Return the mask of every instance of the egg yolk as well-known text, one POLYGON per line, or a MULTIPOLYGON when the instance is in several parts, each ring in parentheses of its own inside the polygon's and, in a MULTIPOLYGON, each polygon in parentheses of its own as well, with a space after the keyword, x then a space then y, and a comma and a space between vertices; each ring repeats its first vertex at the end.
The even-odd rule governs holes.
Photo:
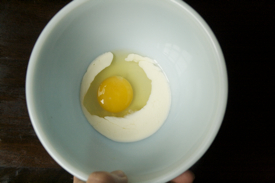
POLYGON ((120 112, 124 110, 131 104, 133 97, 133 90, 131 84, 124 78, 120 76, 113 76, 104 80, 100 85, 98 89, 98 91, 97 98, 100 105, 103 109, 109 112, 116 113, 120 112))

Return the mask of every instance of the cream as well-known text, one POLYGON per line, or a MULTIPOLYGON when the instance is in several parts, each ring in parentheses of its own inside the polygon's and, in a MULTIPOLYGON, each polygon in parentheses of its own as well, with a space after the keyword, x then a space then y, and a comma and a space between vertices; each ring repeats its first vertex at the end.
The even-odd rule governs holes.
POLYGON ((142 109, 131 114, 127 115, 123 117, 116 117, 108 116, 104 118, 99 117, 95 115, 91 115, 86 109, 83 105, 83 100, 86 93, 91 83, 96 75, 102 70, 107 67, 111 64, 113 57, 113 53, 109 52, 100 56, 93 61, 88 68, 83 78, 81 88, 80 96, 82 107, 84 114, 91 125, 100 133, 110 139, 115 141, 122 142, 132 142, 140 140, 150 136, 156 132, 162 125, 166 119, 168 115, 171 103, 171 94, 169 84, 166 77, 162 71, 152 59, 135 54, 129 54, 125 61, 131 61, 138 62, 140 67, 143 69, 147 76, 152 82, 151 93, 146 105, 142 109))

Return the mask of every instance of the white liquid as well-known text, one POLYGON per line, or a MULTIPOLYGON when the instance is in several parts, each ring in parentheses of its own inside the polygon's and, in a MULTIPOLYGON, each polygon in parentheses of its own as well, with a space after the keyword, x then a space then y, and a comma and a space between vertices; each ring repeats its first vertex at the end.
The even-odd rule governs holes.
POLYGON ((140 110, 128 115, 124 117, 108 117, 102 118, 95 115, 91 115, 86 109, 83 105, 83 99, 91 83, 96 75, 102 70, 111 64, 113 57, 113 53, 109 52, 100 56, 93 61, 88 68, 83 78, 81 87, 80 96, 82 107, 84 114, 91 125, 99 132, 103 135, 112 140, 120 142, 132 142, 140 140, 150 136, 156 132, 162 125, 166 119, 168 115, 171 103, 171 94, 169 85, 167 80, 164 74, 158 66, 156 66, 156 62, 149 58, 140 56, 135 54, 129 54, 125 61, 131 61, 138 62, 140 67, 143 69, 149 79, 152 80, 152 85, 151 94, 148 100, 146 105, 140 110))

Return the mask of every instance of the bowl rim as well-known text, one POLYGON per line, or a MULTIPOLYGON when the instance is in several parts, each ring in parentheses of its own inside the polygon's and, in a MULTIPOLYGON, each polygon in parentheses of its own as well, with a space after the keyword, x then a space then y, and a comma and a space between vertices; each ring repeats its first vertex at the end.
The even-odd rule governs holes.
MULTIPOLYGON (((44 43, 47 38, 56 25, 68 14, 73 10, 79 6, 89 1, 90 0, 74 0, 67 4, 62 9, 58 11, 56 15, 50 20, 41 33, 35 44, 30 57, 27 70, 25 90, 27 107, 31 122, 35 132, 43 146, 53 159, 63 168, 71 174, 83 180, 87 180, 87 175, 82 172, 74 167, 65 159, 57 152, 48 140, 41 126, 35 121, 39 121, 39 117, 35 111, 34 102, 33 83, 36 64, 40 53, 44 43)), ((228 82, 226 66, 224 57, 220 46, 214 34, 211 29, 200 15, 196 11, 183 1, 179 0, 165 0, 175 4, 190 15, 201 27, 207 35, 210 40, 212 45, 215 50, 217 57, 220 62, 219 66, 221 78, 221 86, 219 89, 219 96, 216 115, 213 121, 215 121, 215 126, 208 133, 209 137, 205 139, 201 146, 195 151, 184 165, 180 165, 163 175, 150 181, 157 182, 164 182, 172 179, 176 177, 188 169, 198 161, 204 154, 208 149, 214 140, 220 128, 221 124, 223 120, 226 109, 228 97, 228 82)))

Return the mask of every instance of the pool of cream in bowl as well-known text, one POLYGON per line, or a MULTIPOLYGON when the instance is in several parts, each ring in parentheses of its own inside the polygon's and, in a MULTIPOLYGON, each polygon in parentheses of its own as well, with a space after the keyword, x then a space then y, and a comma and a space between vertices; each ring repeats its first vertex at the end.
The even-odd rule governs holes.
MULTIPOLYGON (((171 98, 171 94, 169 84, 165 75, 155 61, 149 58, 134 54, 125 54, 120 56, 118 53, 107 52, 93 60, 83 77, 81 84, 80 95, 81 107, 86 118, 93 127, 95 129, 100 133, 110 139, 119 142, 135 142, 147 138, 156 132, 162 125, 165 121, 169 113, 171 98), (128 89, 132 89, 127 93, 122 91, 124 95, 129 96, 131 93, 135 98, 130 104, 138 107, 127 108, 124 110, 114 113, 109 113, 100 106, 99 101, 96 97, 100 92, 101 95, 106 92, 105 90, 111 90, 113 95, 118 93, 113 91, 117 88, 110 89, 110 85, 106 88, 109 83, 103 84, 97 76, 102 72, 109 68, 109 72, 105 73, 101 76, 103 81, 112 76, 112 82, 118 84, 118 80, 123 80, 123 79, 129 83, 128 89), (141 73, 136 71, 137 67, 141 70, 145 76, 140 75, 141 73), (93 82, 99 82, 100 86, 93 85, 93 82), (113 62, 120 63, 119 67, 113 64, 113 62), (129 62, 132 67, 125 67, 129 62), (99 88, 102 84, 103 86, 99 93, 99 88), (140 102, 144 99, 144 106, 140 102), (148 79, 149 85, 145 85, 148 79), (125 112, 123 116, 119 112, 125 112), (94 90, 90 90, 92 86, 94 90), (95 107, 96 103, 99 106, 95 107), (147 101, 147 94, 149 95, 147 101), (91 97, 92 94, 94 98, 91 97)), ((104 104, 107 97, 107 104, 109 99, 117 96, 110 96, 110 92, 106 97, 99 100, 104 104)), ((117 109, 118 104, 115 105, 117 109)))
POLYGON ((59 12, 48 24, 38 39, 31 56, 28 68, 26 87, 27 104, 32 123, 37 134, 44 147, 57 162, 70 173, 82 179, 86 179, 91 172, 101 170, 110 171, 121 169, 128 175, 130 182, 165 182, 180 174, 194 164, 203 154, 211 144, 220 126, 224 114, 227 97, 227 77, 223 56, 217 41, 209 28, 199 15, 183 2, 168 0, 77 0, 72 2, 59 12), (161 128, 152 136, 144 140, 132 143, 124 143, 114 142, 106 138, 94 130, 83 115, 79 99, 81 80, 90 62, 103 53, 117 49, 127 50, 156 60, 163 70, 168 78, 171 90, 172 100, 170 112, 167 119, 161 128))

